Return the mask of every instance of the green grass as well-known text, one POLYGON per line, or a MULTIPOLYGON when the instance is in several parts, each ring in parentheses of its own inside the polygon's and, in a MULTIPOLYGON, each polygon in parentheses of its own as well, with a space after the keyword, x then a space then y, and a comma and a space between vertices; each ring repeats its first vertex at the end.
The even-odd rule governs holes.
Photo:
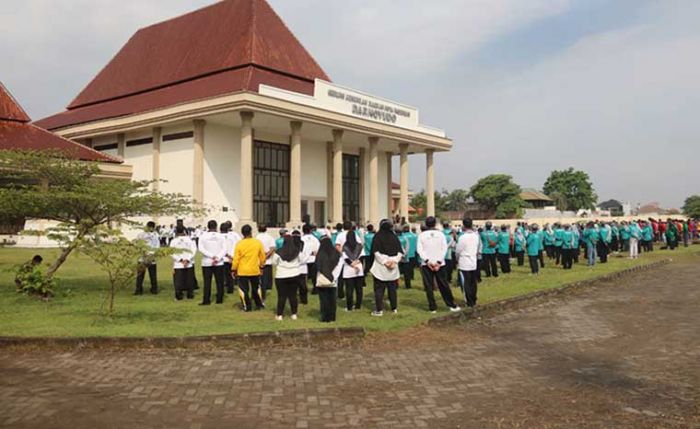
MULTIPOLYGON (((108 285, 104 274, 84 256, 72 255, 58 273, 60 284, 55 297, 48 303, 16 293, 12 273, 6 269, 26 261, 36 253, 41 253, 48 262, 56 255, 56 250, 17 249, 5 248, 0 250, 0 336, 181 336, 237 333, 306 328, 361 326, 371 331, 397 330, 419 324, 434 316, 427 312, 427 302, 417 275, 412 290, 399 289, 399 314, 386 314, 381 318, 369 317, 374 302, 371 281, 364 290, 365 300, 362 311, 347 313, 338 308, 338 322, 330 325, 318 322, 318 298, 310 294, 310 305, 300 306, 299 320, 274 321, 273 307, 277 304, 274 290, 267 297, 267 310, 251 313, 240 313, 238 294, 227 295, 224 305, 197 306, 199 295, 192 301, 174 302, 170 262, 165 260, 160 263, 158 272, 161 291, 159 295, 131 296, 132 289, 120 291, 116 300, 116 314, 113 318, 102 317, 101 312, 108 285)), ((486 279, 479 286, 479 304, 524 294, 602 275, 655 261, 673 255, 684 258, 696 254, 691 250, 682 248, 674 252, 662 251, 642 255, 636 262, 613 256, 607 265, 598 264, 593 268, 578 264, 569 272, 549 264, 538 277, 530 276, 528 267, 513 267, 513 273, 494 279, 486 279)), ((438 315, 445 314, 447 310, 436 291, 439 307, 438 315)), ((461 290, 453 288, 457 301, 462 301, 461 290)), ((345 302, 339 300, 339 307, 345 302)))

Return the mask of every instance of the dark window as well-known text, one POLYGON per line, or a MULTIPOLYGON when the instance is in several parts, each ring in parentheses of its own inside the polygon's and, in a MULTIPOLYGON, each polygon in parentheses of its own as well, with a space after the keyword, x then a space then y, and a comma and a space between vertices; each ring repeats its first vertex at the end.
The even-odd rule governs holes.
POLYGON ((289 183, 290 179, 289 162, 289 146, 279 144, 255 141, 253 158, 254 166, 253 200, 254 218, 256 223, 274 227, 283 227, 289 218, 289 183))
POLYGON ((95 150, 99 151, 103 151, 116 149, 118 148, 118 144, 116 143, 112 144, 102 145, 94 147, 95 150))
POLYGON ((153 142, 153 139, 150 137, 146 138, 145 138, 127 141, 126 144, 127 147, 130 147, 142 145, 149 144, 153 142))
POLYGON ((343 154, 342 183, 343 181, 343 220, 349 220, 353 222, 359 222, 360 200, 359 156, 353 155, 343 154))
POLYGON ((188 132, 184 132, 172 134, 165 135, 162 137, 162 141, 168 141, 184 139, 188 138, 192 138, 194 134, 193 134, 192 130, 188 132))

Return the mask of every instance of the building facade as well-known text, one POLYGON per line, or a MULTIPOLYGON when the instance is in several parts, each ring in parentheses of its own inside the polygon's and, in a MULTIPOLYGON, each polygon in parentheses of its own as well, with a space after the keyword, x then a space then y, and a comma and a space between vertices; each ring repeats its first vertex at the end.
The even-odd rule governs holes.
MULTIPOLYGON (((240 225, 262 223, 275 227, 298 227, 305 220, 321 225, 349 220, 362 223, 377 222, 392 212, 392 157, 400 157, 399 213, 409 218, 408 156, 426 156, 425 187, 428 196, 433 197, 433 153, 450 150, 453 144, 443 131, 420 124, 418 109, 331 83, 328 77, 264 0, 224 0, 203 9, 139 30, 63 112, 39 121, 40 125, 98 151, 119 157, 132 167, 134 180, 156 180, 153 186, 162 191, 187 194, 211 211, 210 216, 222 220, 231 220, 240 225)), ((428 213, 434 213, 434 201, 428 200, 428 213)))

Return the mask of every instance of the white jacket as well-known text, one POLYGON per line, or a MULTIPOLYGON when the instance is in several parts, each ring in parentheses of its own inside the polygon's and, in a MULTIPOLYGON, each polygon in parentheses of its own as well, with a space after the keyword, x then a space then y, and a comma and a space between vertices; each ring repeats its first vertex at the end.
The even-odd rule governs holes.
POLYGON ((400 272, 398 264, 402 261, 403 255, 400 253, 392 257, 375 251, 373 264, 369 272, 377 279, 383 281, 393 281, 398 280, 400 276, 400 272), (384 264, 389 261, 396 262, 396 266, 392 269, 387 268, 384 264))
POLYGON ((320 246, 320 242, 313 234, 308 234, 301 237, 302 242, 304 243, 304 249, 309 249, 309 255, 306 261, 307 264, 315 263, 316 254, 320 246))
POLYGON ((473 271, 477 269, 477 262, 481 247, 481 241, 478 232, 472 230, 468 230, 461 235, 458 240, 455 251, 458 263, 458 269, 462 271, 473 271))
POLYGON ((271 257, 273 265, 276 265, 275 278, 279 279, 294 278, 300 276, 300 257, 295 258, 291 261, 286 261, 282 259, 279 255, 275 253, 271 257))
POLYGON ((173 269, 186 269, 194 266, 194 261, 197 250, 197 248, 193 240, 186 236, 177 236, 171 240, 170 247, 181 250, 171 256, 174 262, 173 269), (182 263, 187 260, 187 264, 182 263))
POLYGON ((441 231, 435 230, 428 230, 420 233, 418 237, 417 252, 422 261, 422 265, 427 265, 428 262, 433 263, 438 263, 443 267, 445 264, 445 258, 448 248, 447 242, 445 236, 441 231))
POLYGON ((220 233, 213 231, 204 232, 199 238, 198 243, 199 252, 203 255, 201 263, 202 267, 221 266, 224 264, 224 259, 227 252, 225 245, 225 237, 220 233))
POLYGON ((242 239, 241 235, 234 231, 230 231, 230 232, 223 234, 224 238, 224 245, 226 254, 224 259, 226 263, 231 263, 234 253, 236 244, 242 239))

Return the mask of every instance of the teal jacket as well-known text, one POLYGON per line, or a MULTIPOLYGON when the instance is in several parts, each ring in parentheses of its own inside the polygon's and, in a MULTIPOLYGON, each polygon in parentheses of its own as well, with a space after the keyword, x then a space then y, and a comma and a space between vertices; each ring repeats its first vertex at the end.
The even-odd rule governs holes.
POLYGON ((498 233, 498 248, 497 250, 499 254, 510 254, 510 233, 507 231, 502 231, 498 233))
POLYGON ((527 235, 523 227, 518 227, 514 236, 514 240, 515 250, 517 252, 521 252, 525 251, 526 243, 526 239, 527 235))
POLYGON ((364 236, 364 247, 365 253, 366 255, 370 255, 373 241, 375 234, 374 232, 366 232, 364 236))
POLYGON ((562 248, 565 249, 573 249, 574 247, 574 235, 573 231, 570 229, 568 230, 563 230, 562 233, 562 248))
POLYGON ((532 233, 527 237, 526 242, 527 252, 528 256, 538 256, 540 251, 542 250, 542 244, 543 240, 541 230, 536 233, 532 233))
POLYGON ((495 254, 497 249, 498 238, 498 234, 493 230, 484 230, 481 232, 482 250, 482 254, 495 254), (489 244, 489 240, 497 244, 493 248, 489 244))
POLYGON ((584 230, 583 235, 583 240, 587 247, 595 247, 600 237, 598 231, 593 227, 588 227, 584 230))
POLYGON ((408 232, 404 234, 408 240, 409 245, 408 249, 408 253, 407 257, 410 259, 416 257, 417 247, 417 235, 412 232, 408 232))
POLYGON ((554 243, 556 247, 562 247, 563 239, 563 234, 564 230, 560 228, 558 229, 554 229, 555 243, 554 243))
POLYGON ((642 234, 641 235, 641 230, 637 223, 631 223, 630 226, 630 236, 631 238, 640 239, 642 234))
POLYGON ((544 237, 544 244, 550 246, 555 244, 555 232, 546 230, 542 232, 544 237))
POLYGON ((651 225, 646 225, 642 230, 642 240, 647 241, 652 241, 653 237, 653 230, 651 225))
POLYGON ((629 226, 622 226, 619 231, 621 240, 626 241, 630 239, 630 230, 629 226))
POLYGON ((605 243, 611 243, 612 239, 612 233, 610 227, 606 226, 602 226, 599 230, 600 240, 604 242, 605 243))

